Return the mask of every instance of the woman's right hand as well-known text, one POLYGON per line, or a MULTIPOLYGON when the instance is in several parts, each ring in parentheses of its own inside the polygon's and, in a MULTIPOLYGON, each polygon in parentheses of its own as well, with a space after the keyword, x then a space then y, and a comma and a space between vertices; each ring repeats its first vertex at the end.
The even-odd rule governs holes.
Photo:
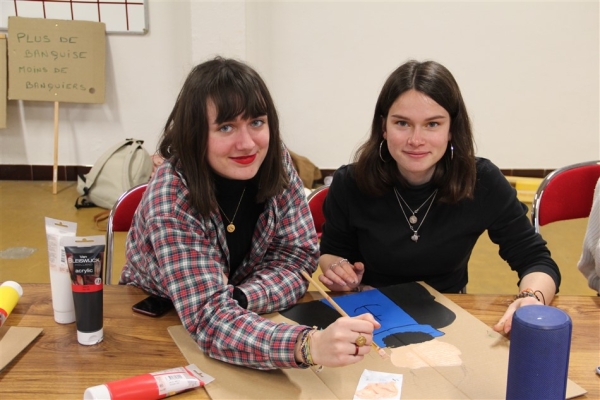
POLYGON ((335 367, 348 365, 356 363, 362 360, 372 349, 371 344, 373 341, 373 331, 381 326, 372 315, 367 313, 354 317, 341 317, 325 329, 313 332, 310 341, 310 352, 312 359, 315 364, 330 367, 335 367), (355 342, 359 336, 362 336, 367 340, 363 346, 357 346, 355 342))
POLYGON ((330 291, 358 291, 364 272, 364 264, 361 262, 356 262, 352 265, 349 261, 336 256, 326 255, 321 257, 320 263, 323 274, 319 275, 319 279, 330 291))

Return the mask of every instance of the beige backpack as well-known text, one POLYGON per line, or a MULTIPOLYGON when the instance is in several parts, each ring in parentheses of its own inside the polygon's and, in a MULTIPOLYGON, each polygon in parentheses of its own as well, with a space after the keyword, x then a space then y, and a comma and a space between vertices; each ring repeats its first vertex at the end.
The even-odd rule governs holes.
POLYGON ((81 195, 76 201, 75 207, 79 209, 83 207, 99 207, 111 209, 121 195, 126 191, 134 186, 148 181, 152 173, 153 165, 150 155, 143 147, 143 140, 129 138, 108 149, 95 163, 88 174, 78 176, 77 192, 81 195))

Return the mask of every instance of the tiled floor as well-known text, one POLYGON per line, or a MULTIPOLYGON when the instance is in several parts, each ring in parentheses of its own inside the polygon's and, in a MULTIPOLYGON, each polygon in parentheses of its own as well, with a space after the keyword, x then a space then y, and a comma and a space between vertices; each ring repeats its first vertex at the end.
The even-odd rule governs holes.
MULTIPOLYGON (((44 216, 78 223, 77 235, 84 236, 106 234, 95 226, 93 216, 103 210, 98 208, 83 209, 77 210, 74 206, 77 196, 75 182, 58 182, 58 194, 52 194, 52 182, 44 181, 0 181, 0 281, 11 280, 24 283, 31 282, 49 282, 48 260, 44 216)), ((561 268, 563 279, 560 293, 565 295, 574 294, 595 295, 596 293, 587 287, 587 283, 576 267, 581 251, 581 245, 588 220, 582 219, 551 224, 542 228, 542 232, 547 241, 555 259, 561 268)), ((496 247, 484 233, 475 247, 470 263, 468 293, 516 293, 517 276, 499 256, 496 247)), ((117 232, 115 247, 115 265, 124 264, 124 246, 125 234, 117 232)), ((117 281, 119 274, 117 270, 113 275, 113 282, 117 281)))

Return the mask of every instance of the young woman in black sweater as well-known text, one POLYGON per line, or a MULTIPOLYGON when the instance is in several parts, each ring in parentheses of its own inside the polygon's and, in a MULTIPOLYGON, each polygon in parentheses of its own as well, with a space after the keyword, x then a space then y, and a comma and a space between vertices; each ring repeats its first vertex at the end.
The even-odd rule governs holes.
POLYGON ((358 150, 353 164, 341 167, 336 171, 323 208, 326 221, 323 227, 320 263, 323 273, 319 278, 329 289, 337 291, 354 291, 414 281, 424 281, 440 292, 455 293, 464 291, 468 281, 468 262, 477 238, 487 230, 489 238, 499 246, 499 254, 519 276, 517 297, 493 329, 509 333, 513 314, 518 307, 530 304, 550 304, 560 284, 560 272, 541 236, 535 232, 527 215, 527 207, 517 199, 516 192, 495 165, 487 159, 475 157, 471 125, 460 90, 451 73, 440 63, 409 61, 392 73, 382 88, 375 109, 370 136, 358 150))

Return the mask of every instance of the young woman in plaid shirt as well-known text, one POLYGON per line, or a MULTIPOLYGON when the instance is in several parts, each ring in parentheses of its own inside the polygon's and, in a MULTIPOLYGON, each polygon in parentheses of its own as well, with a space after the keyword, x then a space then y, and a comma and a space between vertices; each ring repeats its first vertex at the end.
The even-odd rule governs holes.
POLYGON ((257 73, 248 66, 235 60, 217 58, 198 65, 189 75, 165 126, 158 153, 166 160, 157 169, 139 206, 127 239, 127 261, 119 283, 138 286, 150 293, 171 299, 183 324, 204 352, 215 359, 259 369, 302 367, 310 365, 341 366, 358 362, 369 352, 373 330, 380 326, 369 313, 353 318, 341 318, 322 331, 305 326, 275 323, 258 315, 285 309, 296 303, 306 292, 308 284, 302 277, 301 270, 312 274, 316 268, 319 255, 317 238, 301 181, 293 167, 289 153, 281 141, 277 114, 267 87, 257 73))

